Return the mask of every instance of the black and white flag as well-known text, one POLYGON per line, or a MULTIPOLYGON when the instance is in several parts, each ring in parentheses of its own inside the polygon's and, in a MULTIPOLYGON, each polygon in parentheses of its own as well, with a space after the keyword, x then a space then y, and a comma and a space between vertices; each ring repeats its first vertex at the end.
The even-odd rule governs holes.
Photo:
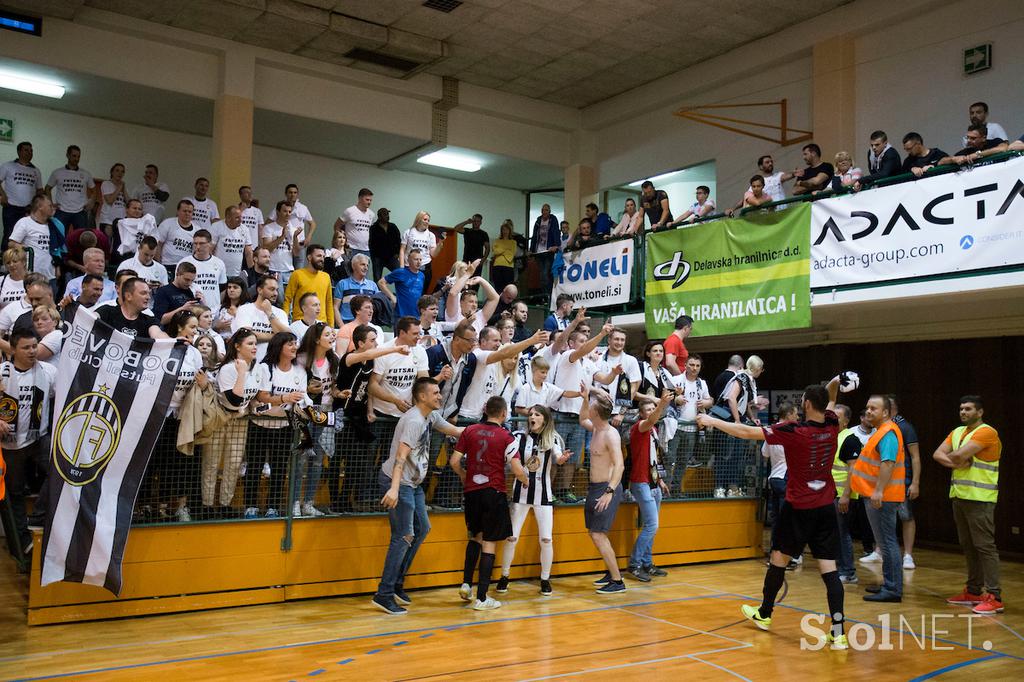
POLYGON ((118 595, 122 586, 121 566, 136 497, 172 396, 185 348, 173 340, 136 339, 112 328, 81 306, 65 335, 56 386, 48 482, 49 508, 44 532, 41 585, 62 581, 99 585, 118 595))

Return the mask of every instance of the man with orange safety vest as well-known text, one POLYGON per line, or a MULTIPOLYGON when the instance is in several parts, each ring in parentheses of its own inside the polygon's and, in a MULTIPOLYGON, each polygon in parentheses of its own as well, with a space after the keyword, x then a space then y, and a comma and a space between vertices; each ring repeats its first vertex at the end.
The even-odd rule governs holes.
POLYGON ((960 399, 959 413, 962 425, 951 432, 933 455, 935 461, 952 470, 950 493, 954 518, 960 543, 965 555, 968 571, 967 583, 962 593, 948 599, 946 603, 971 606, 974 613, 989 615, 1002 612, 999 558, 994 536, 995 527, 994 512, 997 500, 1001 443, 997 431, 983 422, 984 413, 981 396, 967 395, 960 399))
POLYGON ((899 428, 891 419, 892 406, 888 396, 872 395, 867 402, 866 409, 867 420, 877 429, 862 450, 850 474, 850 487, 867 500, 867 515, 878 547, 882 554, 883 585, 868 587, 863 600, 873 602, 901 602, 903 585, 902 562, 899 545, 896 536, 897 511, 906 496, 904 448, 903 438, 899 428))

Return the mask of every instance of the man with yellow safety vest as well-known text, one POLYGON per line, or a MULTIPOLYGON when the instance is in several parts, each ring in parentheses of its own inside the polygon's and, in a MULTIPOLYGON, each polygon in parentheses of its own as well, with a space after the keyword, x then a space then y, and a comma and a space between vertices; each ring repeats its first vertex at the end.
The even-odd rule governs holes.
POLYGON ((850 483, 852 490, 866 498, 868 519, 882 556, 883 584, 879 587, 868 587, 863 600, 873 602, 901 602, 903 585, 902 563, 896 534, 897 511, 906 496, 904 448, 903 438, 899 428, 891 419, 892 406, 888 396, 872 395, 867 402, 866 409, 867 419, 876 430, 862 450, 851 472, 850 483))
POLYGON ((935 461, 952 470, 950 491, 953 513, 960 544, 965 554, 968 571, 967 583, 962 593, 948 599, 946 603, 971 606, 974 613, 989 615, 1003 612, 1000 584, 998 551, 994 539, 995 530, 994 513, 998 495, 999 465, 1002 445, 996 430, 983 422, 984 411, 981 396, 967 395, 960 399, 959 412, 962 425, 951 432, 933 455, 935 461))

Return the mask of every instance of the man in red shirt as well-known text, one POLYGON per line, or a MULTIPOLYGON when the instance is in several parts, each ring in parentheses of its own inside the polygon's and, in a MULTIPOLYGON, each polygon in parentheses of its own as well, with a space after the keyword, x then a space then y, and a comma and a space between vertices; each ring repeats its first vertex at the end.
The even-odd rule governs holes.
POLYGON ((492 396, 486 403, 484 409, 485 422, 467 427, 459 438, 450 465, 464 483, 464 513, 467 527, 471 537, 467 544, 464 568, 464 580, 459 592, 463 600, 470 601, 473 572, 479 562, 479 577, 476 600, 473 605, 474 610, 487 610, 500 608, 501 602, 487 596, 495 558, 496 543, 512 536, 512 524, 506 492, 505 467, 510 461, 513 473, 525 488, 529 483, 528 475, 515 455, 517 451, 514 438, 503 425, 507 418, 508 408, 506 401, 500 396, 492 396))
POLYGON ((659 523, 659 513, 662 497, 670 492, 664 478, 665 470, 658 432, 656 426, 674 395, 673 391, 667 390, 661 395, 658 403, 644 402, 639 409, 639 420, 631 427, 629 444, 631 459, 629 478, 631 492, 637 503, 642 529, 635 542, 631 555, 628 570, 634 578, 643 582, 650 582, 652 577, 662 577, 668 574, 653 564, 653 544, 659 523))
POLYGON ((802 555, 805 545, 809 545, 813 555, 818 561, 822 579, 825 584, 832 627, 825 639, 835 649, 847 649, 848 645, 843 629, 844 589, 835 563, 839 552, 839 530, 834 501, 836 487, 830 469, 837 447, 839 420, 833 409, 840 384, 851 391, 854 385, 845 372, 830 381, 827 386, 811 385, 805 389, 802 399, 804 420, 783 422, 771 426, 759 427, 727 422, 705 415, 697 415, 698 424, 703 427, 713 427, 738 438, 783 446, 788 470, 786 496, 777 520, 778 532, 774 537, 771 555, 763 586, 764 599, 760 609, 745 604, 741 608, 743 614, 762 630, 769 630, 776 597, 783 584, 787 565, 792 557, 802 555))
POLYGON ((664 340, 665 366, 674 377, 684 372, 689 355, 685 346, 684 341, 692 332, 693 319, 686 315, 681 315, 675 319, 675 330, 664 340))

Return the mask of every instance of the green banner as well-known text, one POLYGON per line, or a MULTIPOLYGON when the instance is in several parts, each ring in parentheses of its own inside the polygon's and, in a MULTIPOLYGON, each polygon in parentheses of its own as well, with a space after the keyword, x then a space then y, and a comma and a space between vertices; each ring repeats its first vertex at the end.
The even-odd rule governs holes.
POLYGON ((649 338, 664 338, 673 331, 675 318, 684 314, 694 318, 692 336, 726 335, 806 327, 811 325, 809 275, 810 205, 805 203, 780 212, 761 212, 737 219, 726 219, 649 235, 647 241, 645 304, 646 325, 649 338))

